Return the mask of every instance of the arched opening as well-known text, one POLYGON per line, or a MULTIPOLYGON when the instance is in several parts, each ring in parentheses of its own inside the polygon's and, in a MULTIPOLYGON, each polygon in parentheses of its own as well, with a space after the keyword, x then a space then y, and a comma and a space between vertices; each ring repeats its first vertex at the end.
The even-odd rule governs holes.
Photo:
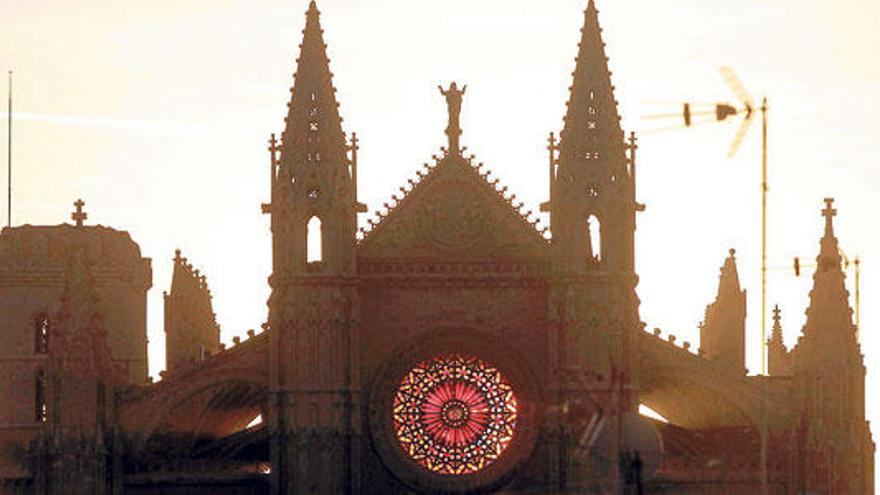
POLYGON ((38 369, 35 375, 35 401, 34 403, 35 421, 39 423, 45 422, 47 418, 46 381, 45 373, 42 369, 38 369))
MULTIPOLYGON (((168 385, 179 388, 167 390, 165 394, 150 401, 130 406, 140 417, 130 424, 142 433, 146 442, 143 447, 143 459, 162 458, 173 473, 187 473, 190 468, 221 470, 231 483, 250 478, 256 473, 266 473, 270 465, 270 436, 260 421, 267 402, 266 376, 264 371, 250 368, 230 368, 200 376, 192 382, 168 385)), ((128 468, 133 472, 146 473, 155 470, 156 466, 136 460, 128 468)))
POLYGON ((307 237, 306 242, 307 246, 307 263, 320 262, 323 260, 322 241, 322 224, 320 218, 313 216, 309 221, 307 225, 307 237))
POLYGON ((602 257, 601 224, 596 214, 588 216, 586 228, 587 230, 587 259, 591 262, 600 262, 602 257))
POLYGON ((701 373, 694 369, 682 367, 661 366, 640 367, 640 403, 646 406, 677 427, 692 429, 703 429, 734 425, 741 426, 754 426, 758 413, 753 393, 736 381, 729 381, 713 372, 701 373))

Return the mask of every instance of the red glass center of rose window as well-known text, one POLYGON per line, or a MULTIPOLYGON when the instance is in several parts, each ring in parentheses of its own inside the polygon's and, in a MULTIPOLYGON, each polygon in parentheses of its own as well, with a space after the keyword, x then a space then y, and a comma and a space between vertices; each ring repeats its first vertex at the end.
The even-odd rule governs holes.
POLYGON ((514 437, 517 417, 517 402, 511 386, 496 368, 482 359, 459 355, 441 355, 419 363, 404 376, 395 395, 393 405, 393 423, 400 444, 410 457, 425 468, 440 474, 455 475, 472 473, 481 470, 499 458, 514 437))

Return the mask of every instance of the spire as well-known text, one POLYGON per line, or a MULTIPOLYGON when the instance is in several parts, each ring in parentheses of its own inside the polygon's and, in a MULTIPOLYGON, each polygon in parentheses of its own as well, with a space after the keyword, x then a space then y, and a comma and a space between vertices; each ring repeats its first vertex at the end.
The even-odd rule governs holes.
POLYGON ((838 212, 833 206, 833 198, 825 198, 826 207, 822 211, 822 215, 825 219, 825 227, 824 234, 820 242, 820 250, 817 260, 813 288, 810 293, 810 304, 806 312, 807 320, 804 329, 804 341, 815 343, 817 349, 824 349, 830 354, 836 350, 841 351, 847 348, 856 348, 855 329, 852 319, 852 310, 849 306, 848 293, 845 287, 845 275, 841 266, 842 261, 833 227, 833 218, 838 212))
POLYGON ((614 95, 605 47, 602 37, 595 3, 591 0, 585 12, 585 19, 571 88, 560 144, 562 157, 578 161, 610 158, 624 162, 624 135, 620 127, 620 120, 614 95))
POLYGON ((773 319, 774 323, 772 328, 771 337, 767 342, 768 350, 768 371, 771 376, 782 376, 791 374, 790 363, 790 355, 784 344, 783 335, 783 331, 781 325, 781 311, 777 304, 773 310, 773 319))
POLYGON ((634 239, 636 203, 634 199, 634 176, 626 152, 627 148, 622 131, 596 8, 592 1, 587 8, 566 112, 558 146, 553 146, 556 156, 551 155, 551 202, 541 208, 550 211, 555 270, 581 272, 616 272, 632 274, 634 270, 634 239))
POLYGON ((738 295, 742 292, 739 281, 735 255, 736 255, 736 250, 731 248, 728 257, 725 261, 720 271, 721 272, 718 291, 716 300, 738 295))
POLYGON ((340 118, 326 48, 320 23, 320 14, 314 1, 312 1, 306 14, 306 21, 294 83, 283 135, 282 157, 283 171, 301 176, 296 169, 298 164, 329 164, 336 168, 347 167, 345 135, 342 130, 340 118))
POLYGON ((208 286, 206 276, 202 275, 201 272, 188 262, 187 258, 181 256, 181 251, 177 248, 173 262, 173 272, 172 279, 171 294, 183 297, 190 299, 192 303, 201 306, 210 308, 212 296, 208 286))
POLYGON ((776 343, 783 345, 783 337, 781 323, 781 311, 778 305, 775 305, 773 311, 773 317, 774 324, 772 328, 771 338, 770 341, 776 343))
POLYGON ((355 184, 356 165, 347 153, 356 154, 356 147, 348 145, 342 126, 317 7, 313 1, 307 13, 300 54, 286 120, 277 168, 275 164, 275 154, 272 150, 272 202, 264 210, 272 214, 271 227, 273 234, 273 272, 310 273, 351 272, 354 268, 354 251, 358 212, 365 211, 365 207, 356 201, 355 184), (320 259, 322 263, 309 266, 309 259, 320 259), (313 250, 320 246, 320 255, 308 249, 311 245, 313 250))
POLYGON ((173 260, 173 270, 171 292, 164 295, 165 309, 166 359, 166 368, 170 371, 186 362, 199 361, 209 354, 216 353, 219 347, 220 328, 212 308, 212 296, 205 276, 191 265, 178 249, 173 260))
POLYGON ((741 290, 738 274, 734 249, 730 249, 729 254, 720 271, 719 286, 715 301, 706 308, 704 323, 701 327, 701 353, 713 360, 737 373, 745 373, 745 336, 746 292, 741 290))
POLYGON ((825 219, 825 228, 823 237, 820 242, 820 253, 817 259, 817 264, 822 272, 835 267, 839 268, 841 263, 841 258, 838 245, 838 241, 835 236, 833 226, 833 218, 837 215, 837 211, 833 206, 834 198, 824 198, 826 206, 822 211, 822 215, 825 219))

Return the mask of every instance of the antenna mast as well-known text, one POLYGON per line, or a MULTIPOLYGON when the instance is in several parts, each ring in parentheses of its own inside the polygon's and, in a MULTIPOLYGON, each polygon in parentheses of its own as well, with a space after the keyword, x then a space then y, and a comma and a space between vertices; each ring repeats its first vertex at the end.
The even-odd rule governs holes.
POLYGON ((12 77, 13 73, 11 69, 8 72, 8 154, 7 158, 8 164, 8 197, 7 226, 11 228, 12 204, 12 77))
POLYGON ((760 420, 761 449, 760 453, 761 481, 761 493, 766 495, 768 490, 767 451, 766 391, 768 370, 767 361, 766 297, 767 291, 767 214, 768 176, 767 143, 767 119, 768 105, 766 96, 761 102, 761 106, 757 107, 749 94, 734 73, 729 67, 722 67, 722 75, 742 106, 738 108, 726 103, 714 103, 714 111, 710 110, 693 111, 690 103, 683 104, 683 114, 665 114, 644 116, 651 119, 683 115, 685 128, 694 125, 694 116, 709 116, 710 120, 702 120, 698 123, 720 122, 731 116, 743 114, 744 118, 729 148, 728 157, 734 156, 742 143, 757 111, 761 111, 762 128, 761 183, 761 375, 760 420))

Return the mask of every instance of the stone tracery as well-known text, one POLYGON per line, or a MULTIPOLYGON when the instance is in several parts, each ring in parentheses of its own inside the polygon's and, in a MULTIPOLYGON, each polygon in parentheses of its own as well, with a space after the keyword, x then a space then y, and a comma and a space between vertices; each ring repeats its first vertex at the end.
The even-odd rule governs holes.
POLYGON ((442 475, 461 475, 479 472, 502 456, 516 433, 518 404, 513 388, 499 370, 484 360, 475 357, 452 354, 438 356, 422 361, 408 371, 401 381, 394 397, 392 418, 397 439, 410 458, 426 469, 442 475))

